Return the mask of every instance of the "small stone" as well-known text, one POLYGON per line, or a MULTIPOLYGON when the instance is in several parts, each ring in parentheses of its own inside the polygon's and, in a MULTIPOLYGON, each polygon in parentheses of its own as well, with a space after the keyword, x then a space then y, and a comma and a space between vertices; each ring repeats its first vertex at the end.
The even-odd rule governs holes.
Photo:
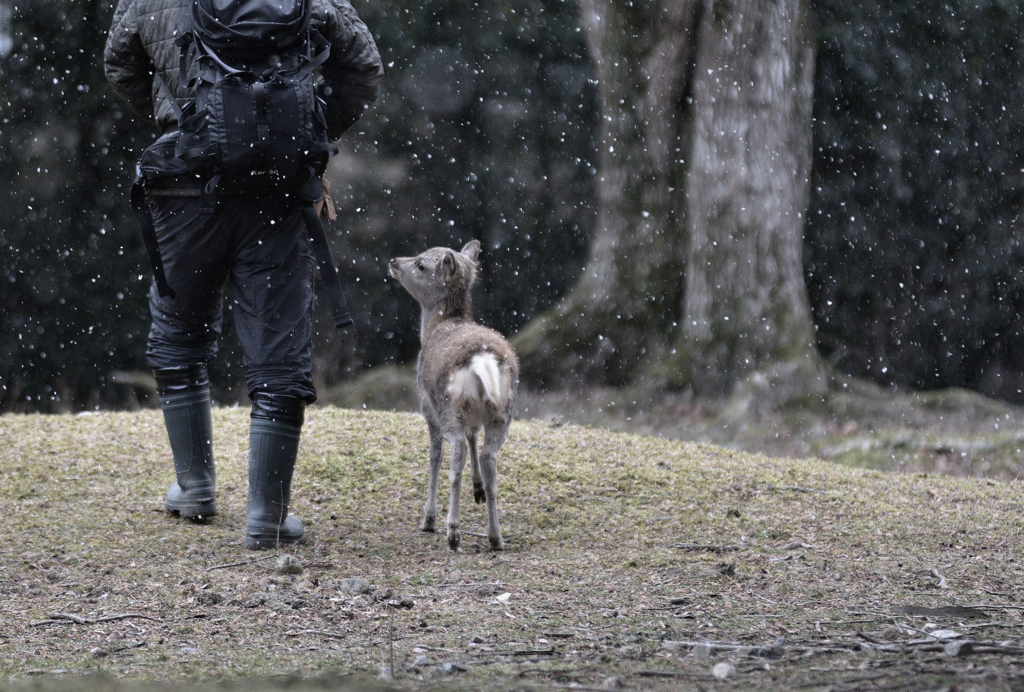
POLYGON ((218 592, 210 591, 201 591, 196 594, 196 602, 205 605, 218 605, 224 601, 224 596, 218 592))
POLYGON ((607 678, 601 683, 600 688, 607 690, 616 690, 621 688, 622 686, 620 678, 617 676, 612 676, 607 678))
POLYGON ((483 644, 485 640, 482 636, 478 635, 474 635, 470 641, 474 644, 483 644))
POLYGON ((266 601, 266 604, 270 609, 280 613, 287 613, 293 610, 293 607, 288 603, 284 601, 274 599, 266 601))
POLYGON ((292 555, 282 554, 277 558, 275 571, 279 574, 286 575, 296 575, 303 573, 303 566, 300 560, 292 555))
POLYGON ((446 674, 452 674, 466 672, 467 668, 461 663, 457 661, 447 661, 443 663, 442 668, 446 674))
POLYGON ((712 647, 707 643, 699 643, 693 647, 692 652, 695 657, 701 659, 709 659, 712 655, 712 647))
POLYGON ((899 627, 894 625, 890 625, 883 629, 881 634, 881 638, 888 641, 893 641, 899 639, 904 636, 904 631, 899 627))
POLYGON ((766 658, 771 658, 775 659, 780 658, 786 653, 785 642, 785 637, 777 637, 770 647, 764 647, 760 655, 766 658))
POLYGON ((430 664, 430 660, 428 656, 425 655, 421 655, 412 662, 411 667, 414 669, 418 669, 426 666, 430 664))
POLYGON ((974 646, 972 642, 963 640, 954 640, 945 644, 943 651, 944 655, 951 657, 958 657, 970 655, 973 651, 974 646))
POLYGON ((368 594, 372 593, 372 588, 368 581, 362 578, 357 577, 343 578, 339 585, 338 589, 351 595, 355 595, 368 594))
POLYGON ((715 665, 712 671, 714 677, 720 680, 725 680, 730 679, 736 676, 736 668, 730 663, 726 662, 722 662, 715 665))

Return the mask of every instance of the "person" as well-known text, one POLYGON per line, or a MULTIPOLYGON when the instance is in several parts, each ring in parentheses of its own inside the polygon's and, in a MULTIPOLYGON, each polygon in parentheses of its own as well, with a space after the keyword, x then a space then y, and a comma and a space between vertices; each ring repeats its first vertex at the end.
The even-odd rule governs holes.
MULTIPOLYGON (((173 296, 161 295, 154 282, 148 295, 152 320, 145 357, 154 374, 177 477, 167 493, 165 509, 184 517, 201 518, 216 515, 210 388, 207 370, 222 330, 224 290, 230 284, 236 330, 243 352, 246 382, 251 406, 245 547, 262 550, 283 543, 302 543, 306 537, 302 521, 289 514, 291 484, 306 405, 317 399, 311 376, 311 345, 314 259, 301 210, 289 195, 247 196, 219 194, 212 216, 200 216, 200 181, 182 176, 146 190, 166 282, 174 287, 173 296)), ((119 0, 104 51, 104 70, 110 84, 139 117, 164 133, 177 127, 179 109, 193 98, 179 71, 180 51, 174 40, 191 29, 190 0, 119 0)), ((383 72, 376 43, 348 0, 311 0, 311 24, 330 44, 330 56, 320 69, 324 114, 331 141, 338 139, 377 97, 383 72)))

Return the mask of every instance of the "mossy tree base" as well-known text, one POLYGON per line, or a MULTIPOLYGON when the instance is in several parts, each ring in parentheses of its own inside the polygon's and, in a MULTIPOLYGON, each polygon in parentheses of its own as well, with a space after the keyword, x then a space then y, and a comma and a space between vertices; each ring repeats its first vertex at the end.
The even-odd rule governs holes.
POLYGON ((574 289, 560 304, 525 327, 513 342, 523 364, 523 379, 532 386, 628 385, 643 382, 720 398, 757 372, 770 373, 769 381, 785 382, 784 390, 806 385, 805 395, 817 392, 824 368, 816 350, 801 261, 802 237, 809 182, 814 49, 804 0, 738 0, 705 10, 702 3, 675 0, 631 6, 606 0, 587 0, 582 6, 585 29, 600 79, 602 120, 599 216, 590 258, 574 289))

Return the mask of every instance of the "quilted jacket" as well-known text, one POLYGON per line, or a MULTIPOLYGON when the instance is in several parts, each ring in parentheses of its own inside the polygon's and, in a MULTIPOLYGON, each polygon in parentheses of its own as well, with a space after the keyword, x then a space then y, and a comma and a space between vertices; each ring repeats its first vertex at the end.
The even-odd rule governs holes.
MULTIPOLYGON (((165 131, 178 122, 175 112, 153 78, 154 67, 182 107, 192 97, 179 75, 180 50, 174 40, 191 28, 189 9, 191 0, 119 0, 105 48, 104 61, 106 77, 114 89, 142 119, 165 131)), ((319 91, 326 104, 325 112, 330 138, 338 139, 376 98, 383 72, 379 53, 370 32, 347 0, 312 0, 312 24, 331 44, 330 58, 320 69, 326 88, 319 91)))

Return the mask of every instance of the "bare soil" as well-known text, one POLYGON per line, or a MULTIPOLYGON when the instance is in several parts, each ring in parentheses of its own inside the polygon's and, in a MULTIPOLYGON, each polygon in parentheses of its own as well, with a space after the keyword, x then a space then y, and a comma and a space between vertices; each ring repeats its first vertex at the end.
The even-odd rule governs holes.
MULTIPOLYGON (((481 690, 602 689, 1024 689, 1024 486, 1009 473, 986 478, 869 470, 812 458, 771 457, 662 437, 673 418, 665 416, 643 436, 568 423, 563 419, 517 421, 501 456, 499 509, 508 550, 499 554, 486 550, 484 513, 464 487, 462 552, 450 552, 444 537, 418 531, 426 481, 426 429, 418 415, 321 407, 309 410, 293 495, 293 511, 308 523, 308 544, 265 554, 242 549, 246 480, 247 410, 215 410, 219 516, 199 524, 165 514, 162 498, 173 477, 160 412, 0 417, 0 510, 4 518, 0 548, 0 688, 89 686, 237 684, 258 679, 274 687, 296 684, 368 688, 384 673, 388 688, 481 690), (301 563, 301 574, 280 574, 276 567, 286 554, 301 563)), ((970 416, 957 437, 980 441, 995 412, 970 416)), ((676 423, 710 436, 715 416, 688 416, 681 400, 676 423)), ((1022 427, 1007 418, 986 440, 1016 439, 1022 427)), ((604 424, 635 417, 618 402, 604 424)), ((908 431, 923 441, 935 430, 922 425, 908 431)))

